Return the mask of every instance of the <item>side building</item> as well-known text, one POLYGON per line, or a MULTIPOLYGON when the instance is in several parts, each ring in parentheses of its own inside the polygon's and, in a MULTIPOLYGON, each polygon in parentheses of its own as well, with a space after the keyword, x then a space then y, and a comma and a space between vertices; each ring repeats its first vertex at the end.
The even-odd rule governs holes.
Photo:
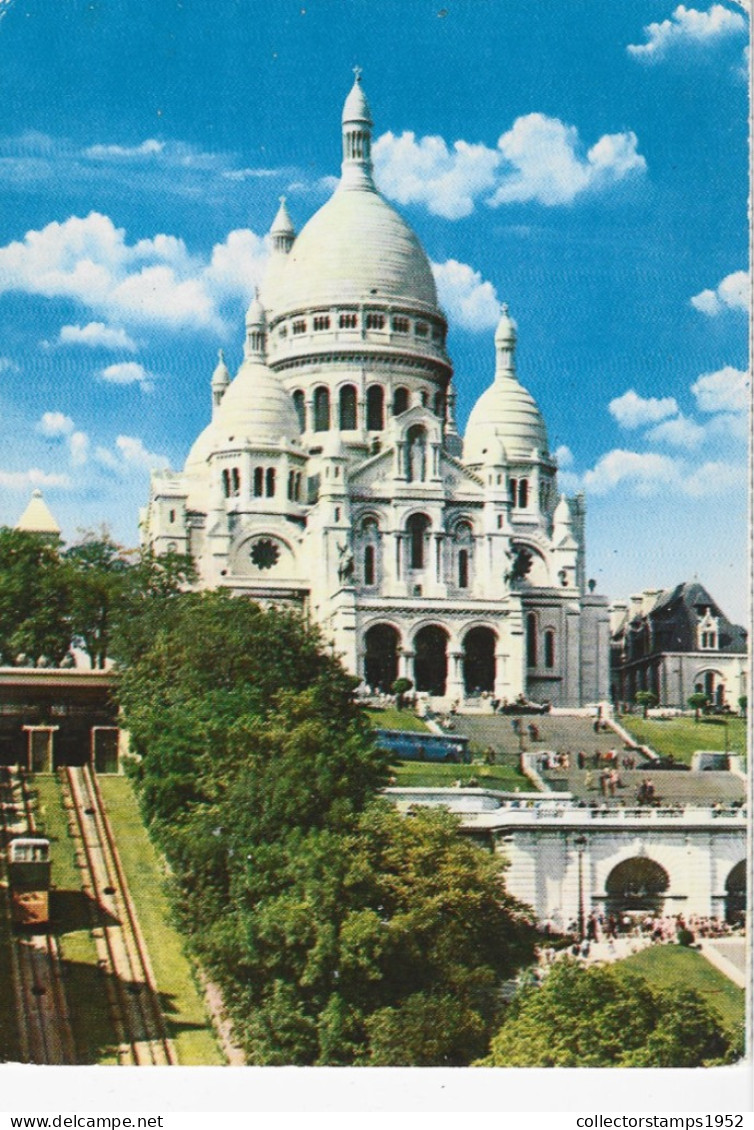
POLYGON ((521 695, 570 707, 607 698, 610 621, 607 602, 586 579, 583 499, 559 494, 556 468, 540 408, 516 375, 516 326, 504 306, 494 340, 495 376, 471 412, 463 441, 455 428, 453 367, 446 348, 447 321, 438 301, 432 269, 416 235, 379 192, 372 177, 370 111, 358 76, 342 110, 342 178, 333 194, 297 235, 284 200, 270 230, 271 253, 266 278, 247 314, 243 361, 233 379, 222 354, 211 381, 212 419, 193 444, 183 471, 155 473, 142 522, 143 540, 157 552, 175 550, 193 555, 202 586, 223 587, 263 602, 294 603, 316 622, 348 667, 371 688, 387 689, 399 675, 410 678, 418 690, 448 701, 468 699, 485 692, 503 701, 521 695))
POLYGON ((648 690, 657 694, 659 705, 686 709, 690 695, 703 692, 713 706, 737 709, 739 698, 747 694, 748 674, 747 635, 745 629, 730 622, 705 588, 697 581, 681 583, 669 590, 647 590, 611 606, 611 696, 613 701, 632 703, 638 691, 648 690))

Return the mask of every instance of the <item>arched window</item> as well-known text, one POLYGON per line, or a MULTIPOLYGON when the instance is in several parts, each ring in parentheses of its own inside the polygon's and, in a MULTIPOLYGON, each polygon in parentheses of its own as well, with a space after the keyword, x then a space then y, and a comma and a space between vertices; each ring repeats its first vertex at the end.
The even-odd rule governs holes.
POLYGON ((263 497, 263 489, 264 473, 262 467, 256 467, 254 470, 254 480, 253 478, 254 486, 254 497, 263 497))
POLYGON ((356 402, 356 388, 352 385, 346 385, 341 388, 339 395, 339 426, 341 430, 354 430, 357 426, 356 417, 357 413, 356 402))
POLYGON ((266 493, 267 497, 273 497, 275 493, 275 483, 276 475, 275 468, 268 468, 266 471, 266 493))
POLYGON ((224 497, 227 498, 230 496, 230 475, 228 469, 222 471, 222 485, 224 497))
POLYGON ((416 570, 423 569, 425 565, 425 538, 430 525, 430 519, 424 514, 414 514, 409 517, 406 526, 409 537, 409 568, 416 570))
POLYGON ((523 509, 528 507, 528 479, 520 479, 518 486, 518 506, 523 509))
POLYGON ((547 628, 544 633, 544 641, 545 667, 552 670, 555 666, 555 631, 551 628, 547 628))
POLYGON ((306 415, 305 396, 303 390, 296 390, 293 394, 293 403, 298 419, 300 428, 302 432, 306 430, 306 415))
POLYGON ((537 667, 537 623, 536 614, 529 612, 526 617, 526 644, 527 666, 532 667, 537 667))
POLYGON ((373 385, 367 389, 367 431, 378 431, 384 429, 384 390, 382 386, 378 385, 373 385))
POLYGON ((364 585, 373 585, 375 582, 375 547, 372 545, 367 545, 364 550, 364 585))
POLYGON ((302 476, 300 472, 297 472, 295 476, 294 495, 295 500, 298 501, 300 500, 302 476))
POLYGON ((517 488, 518 484, 517 479, 511 478, 509 481, 509 494, 511 507, 516 507, 517 501, 517 488))
POLYGON ((409 393, 407 388, 401 386, 396 389, 393 396, 393 403, 392 410, 394 416, 400 415, 408 409, 409 403, 409 393))
POLYGON ((238 469, 234 467, 231 472, 232 478, 232 493, 236 498, 240 493, 240 473, 238 469))
POLYGON ((294 490, 295 474, 293 471, 289 471, 288 475, 287 486, 287 498, 292 501, 294 498, 294 490))
POLYGON ((467 549, 461 549, 458 554, 458 587, 464 589, 468 588, 469 584, 469 555, 467 549))
POLYGON ((434 404, 434 412, 436 416, 442 420, 445 418, 445 395, 441 392, 435 393, 434 404))
POLYGON ((329 391, 326 387, 320 386, 315 389, 314 396, 314 431, 327 431, 330 427, 330 396, 329 391))

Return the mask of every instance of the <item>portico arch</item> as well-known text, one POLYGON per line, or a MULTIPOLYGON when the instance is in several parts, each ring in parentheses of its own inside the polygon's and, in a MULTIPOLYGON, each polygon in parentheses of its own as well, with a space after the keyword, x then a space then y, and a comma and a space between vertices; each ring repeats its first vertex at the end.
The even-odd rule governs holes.
POLYGON ((398 675, 398 656, 400 637, 396 628, 386 623, 378 623, 369 628, 365 634, 364 678, 367 685, 388 694, 398 675))
POLYGON ((427 625, 417 633, 414 641, 415 659, 415 677, 416 689, 437 696, 443 696, 446 692, 448 661, 447 649, 449 636, 445 629, 437 625, 427 625))
POLYGON ((657 915, 662 913, 666 893, 669 886, 669 877, 664 868, 654 860, 643 856, 634 856, 619 863, 609 873, 606 883, 606 896, 605 909, 608 914, 619 916, 627 913, 646 913, 657 915))
POLYGON ((727 922, 734 924, 744 922, 746 908, 746 861, 742 860, 731 869, 726 880, 725 889, 725 918, 727 922))
POLYGON ((491 628, 480 626, 469 629, 463 640, 463 668, 464 688, 467 695, 485 691, 490 692, 494 691, 496 670, 496 634, 491 628))

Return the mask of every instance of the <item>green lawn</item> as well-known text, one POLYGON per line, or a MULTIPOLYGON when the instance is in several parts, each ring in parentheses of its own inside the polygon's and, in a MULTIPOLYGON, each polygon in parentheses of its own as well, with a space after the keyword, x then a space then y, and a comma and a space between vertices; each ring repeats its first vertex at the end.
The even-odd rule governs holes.
POLYGON ((643 975, 656 988, 694 988, 719 1015, 725 1027, 730 1030, 741 1031, 745 1020, 745 993, 712 965, 698 951, 675 945, 663 945, 650 947, 620 962, 620 968, 643 975))
POLYGON ((162 862, 144 827, 130 781, 124 777, 102 776, 99 781, 123 867, 150 956, 157 985, 162 998, 170 1035, 174 1040, 180 1064, 184 1066, 217 1065, 224 1063, 205 1010, 203 999, 195 983, 191 965, 185 953, 182 936, 172 924, 170 906, 165 890, 165 877, 162 862))
POLYGON ((505 791, 529 791, 532 787, 529 781, 515 767, 503 765, 487 766, 434 763, 404 762, 390 769, 398 786, 409 787, 452 787, 458 779, 465 786, 472 779, 476 780, 478 786, 505 791))
MULTIPOLYGON (((647 744, 663 757, 672 753, 676 760, 689 765, 694 751, 702 749, 724 751, 726 727, 716 720, 707 722, 701 720, 697 723, 692 717, 678 717, 665 720, 645 719, 638 715, 625 715, 620 718, 621 724, 634 736, 638 743, 647 744)), ((729 752, 743 754, 746 750, 746 721, 740 718, 731 718, 727 723, 729 752)))
POLYGON ((398 710, 394 707, 388 707, 383 709, 371 709, 367 711, 367 715, 375 728, 412 731, 417 732, 427 732, 428 728, 425 722, 409 710, 398 710))

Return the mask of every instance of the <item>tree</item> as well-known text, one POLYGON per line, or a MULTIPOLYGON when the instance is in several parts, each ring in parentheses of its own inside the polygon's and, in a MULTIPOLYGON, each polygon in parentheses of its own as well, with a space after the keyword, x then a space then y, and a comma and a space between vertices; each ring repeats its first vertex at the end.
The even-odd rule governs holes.
POLYGON ((657 694, 650 690, 641 690, 636 693, 635 698, 636 703, 643 708, 643 717, 647 718, 649 709, 657 705, 659 700, 657 694))
POLYGON ((403 708, 405 695, 413 688, 413 681, 405 677, 399 677, 393 683, 391 687, 391 691, 396 697, 396 706, 399 711, 403 708))
POLYGON ((530 986, 520 992, 511 1004, 507 1018, 493 1040, 489 1056, 479 1062, 482 1066, 525 1067, 693 1067, 735 1062, 741 1051, 735 1038, 721 1028, 720 1022, 697 992, 685 989, 653 989, 646 980, 611 967, 583 968, 567 958, 556 963, 542 986, 530 986))
POLYGON ((741 716, 745 718, 747 714, 748 702, 748 695, 741 695, 738 699, 738 704, 741 716))
POLYGON ((106 531, 99 536, 89 532, 79 544, 69 547, 63 555, 70 595, 70 620, 73 637, 86 650, 92 669, 104 669, 109 653, 112 634, 123 611, 133 564, 128 554, 111 540, 106 531))
POLYGON ((708 705, 708 697, 705 693, 697 691, 690 696, 687 701, 689 706, 691 706, 695 711, 695 722, 699 723, 700 712, 704 707, 708 705))
POLYGON ((297 612, 262 608, 244 599, 217 592, 174 594, 121 677, 120 699, 139 761, 136 770, 143 810, 169 860, 176 885, 176 904, 200 958, 220 984, 250 1062, 257 1064, 466 1064, 483 1053, 500 1017, 499 981, 532 958, 534 934, 528 915, 505 891, 499 860, 459 835, 458 820, 444 812, 422 811, 406 818, 375 796, 389 777, 385 755, 376 748, 365 714, 353 701, 354 682, 297 612))
POLYGON ((43 658, 53 664, 58 664, 69 649, 71 640, 69 621, 69 592, 59 553, 59 540, 48 536, 0 527, 0 653, 5 663, 13 663, 21 653, 33 664, 43 658))

